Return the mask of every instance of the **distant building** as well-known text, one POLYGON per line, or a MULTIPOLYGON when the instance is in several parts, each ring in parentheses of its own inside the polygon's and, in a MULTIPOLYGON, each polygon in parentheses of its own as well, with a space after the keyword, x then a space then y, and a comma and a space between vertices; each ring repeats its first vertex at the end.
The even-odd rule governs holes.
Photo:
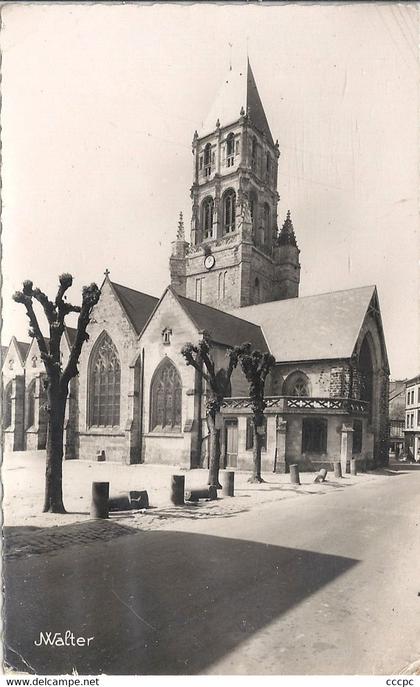
POLYGON ((409 459, 412 459, 420 463, 420 375, 406 381, 406 396, 405 419, 405 448, 409 459))
MULTIPOLYGON (((277 362, 266 382, 267 406, 262 468, 266 471, 285 471, 292 462, 311 470, 355 457, 373 467, 388 461, 388 363, 377 289, 369 286, 299 298, 300 256, 290 211, 279 228, 277 221, 279 149, 272 136, 249 62, 240 73, 229 72, 219 96, 202 130, 193 137, 192 215, 190 241, 186 239, 182 217, 170 259, 171 283, 159 299, 116 283, 106 275, 88 330, 90 338, 83 348, 79 366, 80 372, 70 396, 66 456, 92 460, 102 450, 108 460, 130 463, 146 462, 176 464, 191 468, 206 465, 208 456, 206 415, 206 388, 193 368, 187 366, 180 350, 187 341, 198 341, 205 331, 211 341, 216 367, 227 366, 226 349, 250 341, 253 347, 273 354, 277 362)), ((10 423, 5 429, 7 447, 40 449, 45 442, 41 379, 43 375, 35 342, 18 372, 21 393, 10 396, 10 423)), ((252 462, 251 413, 246 380, 238 367, 232 378, 230 394, 225 400, 221 420, 222 467, 250 469, 252 462)), ((71 342, 69 331, 63 345, 63 358, 71 342)))
POLYGON ((406 392, 406 380, 390 380, 389 385, 389 444, 390 454, 396 457, 400 456, 404 451, 404 443, 406 392))

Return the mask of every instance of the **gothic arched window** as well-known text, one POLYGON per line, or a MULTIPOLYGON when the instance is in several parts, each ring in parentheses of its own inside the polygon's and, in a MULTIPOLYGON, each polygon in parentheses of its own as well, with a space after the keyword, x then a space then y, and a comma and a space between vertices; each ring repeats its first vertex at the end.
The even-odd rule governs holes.
POLYGON ((202 222, 203 234, 205 239, 213 237, 213 220, 214 202, 212 198, 208 197, 203 201, 202 210, 202 222))
POLYGON ((12 423, 12 401, 13 383, 11 380, 7 385, 4 391, 3 400, 3 429, 9 428, 12 423))
POLYGON ((284 383, 283 395, 289 396, 306 397, 311 395, 309 378, 302 372, 296 371, 290 374, 287 378, 284 383))
POLYGON ((26 404, 27 402, 26 409, 26 428, 32 427, 35 423, 35 407, 36 381, 34 378, 28 387, 27 393, 26 404))
POLYGON ((234 162, 235 146, 235 138, 233 133, 232 132, 227 136, 226 143, 226 153, 227 161, 226 159, 227 167, 233 166, 234 162))
POLYGON ((181 432, 182 387, 180 377, 173 363, 166 357, 160 364, 155 372, 151 385, 150 406, 150 431, 157 430, 165 432, 181 432))
POLYGON ((235 230, 236 199, 236 195, 233 189, 229 189, 225 194, 223 198, 223 225, 224 233, 229 233, 235 230))
POLYGON ((97 342, 91 356, 89 376, 89 426, 120 426, 120 387, 121 373, 119 357, 116 348, 109 335, 104 333, 97 342))

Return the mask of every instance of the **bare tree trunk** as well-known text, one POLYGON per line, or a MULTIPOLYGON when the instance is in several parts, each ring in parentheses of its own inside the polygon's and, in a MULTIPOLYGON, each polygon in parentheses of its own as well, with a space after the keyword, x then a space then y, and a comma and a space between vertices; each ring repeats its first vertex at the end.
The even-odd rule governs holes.
POLYGON ((62 398, 58 391, 51 391, 49 394, 49 403, 50 407, 49 416, 46 455, 46 467, 45 496, 43 512, 62 513, 66 513, 63 502, 62 481, 63 444, 66 397, 62 398))
POLYGON ((222 488, 219 482, 220 454, 220 430, 216 429, 215 414, 211 410, 207 416, 207 422, 210 436, 209 449, 210 454, 209 457, 209 473, 208 484, 217 488, 218 490, 222 488))
POLYGON ((263 436, 258 432, 258 427, 262 426, 263 423, 257 424, 259 418, 253 418, 253 471, 252 475, 248 480, 248 482, 253 483, 260 483, 264 482, 261 476, 261 458, 262 442, 263 436))

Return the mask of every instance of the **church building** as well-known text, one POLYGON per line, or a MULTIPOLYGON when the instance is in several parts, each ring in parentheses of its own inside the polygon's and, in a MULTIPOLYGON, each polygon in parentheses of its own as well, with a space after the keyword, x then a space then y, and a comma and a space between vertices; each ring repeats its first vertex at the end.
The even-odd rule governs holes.
MULTIPOLYGON (((369 286, 299 298, 300 254, 290 212, 277 226, 279 144, 273 139, 249 61, 242 71, 230 71, 202 129, 194 133, 192 145, 193 162, 191 231, 187 241, 182 215, 169 259, 170 282, 160 299, 112 281, 107 273, 88 330, 90 338, 83 347, 79 368, 80 373, 71 391, 66 443, 66 457, 93 460, 103 451, 106 460, 128 463, 165 463, 192 468, 207 465, 206 388, 197 372, 186 364, 180 350, 187 341, 197 342, 204 333, 210 338, 216 368, 227 365, 226 351, 232 346, 250 342, 255 349, 272 353, 277 361, 266 382, 267 403, 262 465, 264 471, 286 471, 292 462, 309 471, 354 457, 369 467, 387 463, 388 393, 389 369, 376 287, 369 286)), ((14 341, 16 368, 10 368, 9 352, 3 364, 3 383, 9 410, 2 427, 7 450, 40 449, 42 403, 34 406, 35 417, 27 419, 28 390, 34 379, 32 366, 36 351, 23 357, 14 341)), ((247 382, 238 366, 232 377, 229 397, 225 399, 221 415, 222 467, 251 469, 253 440, 247 382)), ((69 329, 64 348, 72 341, 69 329)))

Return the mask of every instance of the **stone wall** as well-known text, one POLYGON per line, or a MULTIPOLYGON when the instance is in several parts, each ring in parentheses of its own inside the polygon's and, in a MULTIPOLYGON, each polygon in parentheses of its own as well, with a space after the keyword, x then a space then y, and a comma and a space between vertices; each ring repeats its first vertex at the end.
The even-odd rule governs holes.
POLYGON ((167 291, 152 320, 143 335, 140 342, 145 351, 144 364, 143 433, 143 462, 164 463, 189 467, 197 462, 198 456, 192 454, 199 423, 195 401, 195 369, 187 365, 180 351, 187 341, 197 342, 198 334, 190 319, 182 310, 171 292, 167 291), (178 434, 172 433, 160 433, 150 430, 150 389, 154 373, 165 357, 168 357, 175 366, 181 378, 182 386, 182 432, 178 434), (171 330, 170 343, 164 344, 161 333, 166 328, 171 330))
MULTIPOLYGON (((92 312, 92 318, 88 328, 90 339, 83 345, 79 366, 79 410, 78 414, 79 432, 79 457, 88 460, 95 460, 98 452, 104 450, 107 460, 126 463, 130 463, 130 452, 126 432, 126 426, 132 421, 128 413, 132 383, 130 373, 130 364, 137 359, 140 353, 140 345, 137 334, 124 312, 110 282, 106 280, 103 286, 100 300, 92 312), (93 349, 98 339, 104 332, 108 334, 115 346, 119 355, 121 370, 120 423, 118 427, 90 427, 88 417, 88 380, 89 360, 93 349)), ((136 446, 138 454, 141 446, 136 446)))

